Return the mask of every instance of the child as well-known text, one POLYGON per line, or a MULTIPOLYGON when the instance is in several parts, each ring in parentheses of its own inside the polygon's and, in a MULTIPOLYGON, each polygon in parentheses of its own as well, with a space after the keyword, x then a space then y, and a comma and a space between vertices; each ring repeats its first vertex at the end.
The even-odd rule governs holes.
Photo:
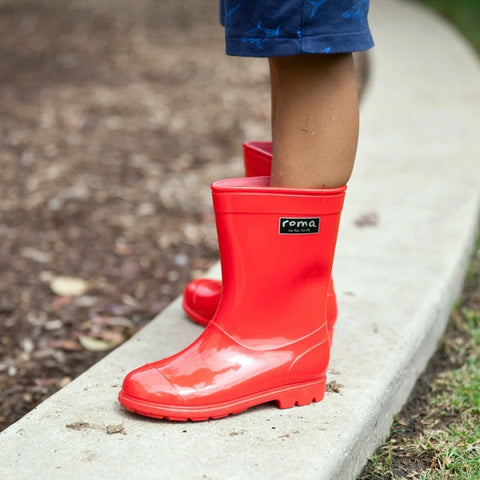
MULTIPOLYGON (((222 268, 223 286, 218 308, 203 334, 191 345, 177 355, 137 369, 126 377, 118 399, 128 410, 149 416, 174 420, 203 420, 223 417, 272 400, 282 409, 323 399, 332 328, 327 316, 332 290, 330 276, 344 192, 353 167, 358 137, 358 99, 352 52, 371 48, 372 41, 367 22, 369 0, 284 0, 221 0, 221 16, 225 29, 227 54, 268 58, 271 78, 272 102, 272 164, 267 176, 218 181, 212 185, 222 268)), ((203 292, 193 289, 198 297, 203 292)))

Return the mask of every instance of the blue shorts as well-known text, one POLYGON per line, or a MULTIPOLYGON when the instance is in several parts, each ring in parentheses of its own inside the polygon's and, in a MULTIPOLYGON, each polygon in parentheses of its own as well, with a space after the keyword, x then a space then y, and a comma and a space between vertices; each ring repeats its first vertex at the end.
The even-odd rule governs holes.
POLYGON ((253 57, 272 57, 315 53, 333 54, 365 50, 374 46, 368 23, 369 0, 220 0, 220 19, 225 28, 226 52, 229 55, 253 57))

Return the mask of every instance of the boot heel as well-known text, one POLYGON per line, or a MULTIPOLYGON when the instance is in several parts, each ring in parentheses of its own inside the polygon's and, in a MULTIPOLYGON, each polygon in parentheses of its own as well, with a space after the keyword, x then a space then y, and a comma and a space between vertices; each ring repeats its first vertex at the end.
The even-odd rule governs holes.
POLYGON ((286 389, 281 393, 278 396, 275 402, 277 407, 281 409, 285 409, 290 408, 296 405, 299 406, 304 406, 314 402, 320 402, 324 397, 326 386, 326 377, 323 377, 321 380, 304 384, 286 389))

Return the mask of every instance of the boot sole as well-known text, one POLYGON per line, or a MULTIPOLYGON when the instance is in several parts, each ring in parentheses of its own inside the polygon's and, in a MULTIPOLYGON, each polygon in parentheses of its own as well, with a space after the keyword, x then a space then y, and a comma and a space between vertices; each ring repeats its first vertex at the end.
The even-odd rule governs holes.
POLYGON ((283 409, 291 408, 295 406, 302 406, 321 401, 324 397, 326 385, 326 377, 319 380, 272 389, 268 391, 250 395, 228 402, 198 406, 179 406, 163 405, 145 401, 128 395, 122 390, 119 394, 118 398, 123 407, 129 411, 145 416, 173 421, 204 421, 222 418, 245 411, 249 408, 265 403, 274 402, 278 408, 283 409))

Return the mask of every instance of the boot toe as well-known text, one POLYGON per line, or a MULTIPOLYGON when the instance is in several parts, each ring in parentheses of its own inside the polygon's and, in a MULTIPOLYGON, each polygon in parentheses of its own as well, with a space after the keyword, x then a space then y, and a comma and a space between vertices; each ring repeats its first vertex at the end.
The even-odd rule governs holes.
POLYGON ((214 315, 220 301, 221 289, 221 282, 217 280, 207 279, 199 279, 191 282, 186 286, 183 297, 183 307, 188 316, 197 323, 206 326, 214 315))
POLYGON ((183 399, 172 385, 157 368, 145 366, 129 373, 124 380, 122 389, 123 393, 129 397, 156 404, 173 404, 184 403, 183 399))

